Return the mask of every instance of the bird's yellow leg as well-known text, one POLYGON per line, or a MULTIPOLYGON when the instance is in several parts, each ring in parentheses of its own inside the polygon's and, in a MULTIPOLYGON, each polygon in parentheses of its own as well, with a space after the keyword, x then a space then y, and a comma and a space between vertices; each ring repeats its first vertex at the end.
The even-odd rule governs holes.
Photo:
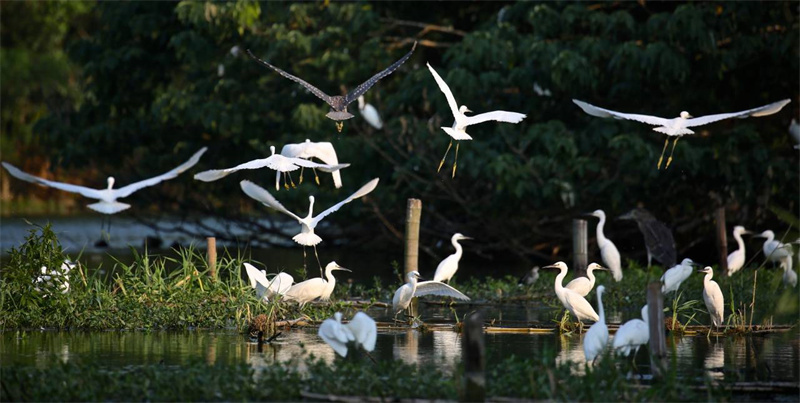
POLYGON ((288 190, 290 188, 287 179, 286 181, 287 173, 285 172, 283 172, 284 180, 284 188, 288 190))
POLYGON ((296 186, 291 176, 291 173, 287 173, 288 176, 290 181, 291 185, 292 188, 296 188, 296 186))
POLYGON ((323 278, 323 270, 319 258, 317 250, 316 245, 313 246, 315 254, 320 270, 320 277, 323 278))
POLYGON ((658 161, 657 168, 659 170, 662 163, 664 154, 667 147, 668 145, 669 140, 668 136, 665 140, 665 143, 660 157, 658 161))
POLYGON ((302 184, 303 183, 303 179, 304 167, 301 167, 301 170, 298 184, 302 184))
POLYGON ((320 181, 315 169, 316 168, 312 168, 313 172, 315 176, 315 180, 318 186, 320 185, 320 181))
POLYGON ((445 160, 446 156, 448 153, 452 145, 453 140, 451 138, 451 140, 445 153, 438 167, 437 172, 437 173, 440 172, 441 169, 445 160))
POLYGON ((336 122, 336 126, 339 133, 341 133, 343 128, 343 123, 345 122, 336 122))
POLYGON ((674 152, 675 146, 680 137, 679 135, 678 137, 676 137, 673 143, 673 146, 671 150, 671 153, 667 161, 665 168, 666 169, 668 168, 673 158, 673 154, 674 152))
POLYGON ((458 153, 460 143, 459 141, 456 145, 455 157, 453 166, 452 177, 453 179, 455 176, 457 167, 457 163, 458 153))

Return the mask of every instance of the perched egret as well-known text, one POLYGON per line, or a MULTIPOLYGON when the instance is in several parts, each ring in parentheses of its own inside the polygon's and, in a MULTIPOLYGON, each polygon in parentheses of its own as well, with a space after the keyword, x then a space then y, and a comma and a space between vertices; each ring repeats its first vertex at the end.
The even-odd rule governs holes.
POLYGON ((359 108, 361 115, 367 122, 371 126, 378 130, 382 129, 383 123, 381 118, 376 108, 370 104, 365 102, 363 95, 358 97, 358 102, 359 108))
POLYGON ((320 277, 307 280, 296 284, 289 288, 284 295, 286 299, 293 300, 303 305, 318 298, 322 301, 329 300, 336 284, 336 280, 332 273, 334 270, 339 270, 351 272, 351 270, 341 267, 334 260, 325 267, 325 279, 320 277))
POLYGON ((354 117, 347 110, 347 106, 365 93, 381 79, 391 74, 397 69, 411 56, 415 49, 417 43, 415 42, 411 49, 407 54, 384 70, 376 74, 366 81, 344 96, 330 96, 307 82, 276 67, 254 56, 252 52, 248 49, 247 54, 252 58, 261 64, 272 69, 284 77, 300 84, 313 94, 327 103, 331 106, 331 111, 325 116, 335 121, 337 129, 341 133, 343 126, 343 121, 354 117))
POLYGON ((412 271, 407 274, 407 283, 398 288, 395 293, 393 299, 393 311, 397 314, 401 311, 408 308, 413 297, 429 295, 434 295, 450 297, 457 299, 469 301, 469 297, 452 287, 444 283, 436 281, 427 281, 417 282, 421 275, 416 271, 412 271))
POLYGON ((274 276, 272 280, 268 280, 266 276, 266 271, 257 269, 249 263, 243 263, 252 288, 256 290, 257 296, 267 302, 268 298, 274 295, 284 295, 291 287, 294 281, 293 277, 286 273, 281 272, 274 276))
POLYGON ((598 107, 573 98, 573 102, 590 115, 604 118, 611 117, 618 119, 632 120, 651 125, 656 126, 653 130, 667 135, 657 166, 659 170, 670 138, 675 137, 670 155, 666 164, 665 169, 669 167, 672 160, 675 146, 679 138, 685 135, 695 133, 689 127, 699 126, 730 118, 741 118, 766 116, 779 112, 786 104, 791 103, 790 99, 781 100, 767 105, 739 112, 710 115, 695 118, 685 111, 681 112, 679 117, 670 119, 647 115, 622 113, 598 107))
POLYGON ((758 237, 766 238, 763 247, 763 252, 767 259, 773 262, 779 262, 784 268, 784 270, 792 270, 793 258, 793 249, 791 244, 785 244, 775 239, 774 233, 770 230, 766 230, 761 233, 753 236, 758 237))
POLYGON ((649 268, 653 257, 665 267, 671 267, 675 265, 677 260, 674 238, 670 229, 663 223, 655 218, 650 212, 643 208, 636 208, 619 217, 619 219, 630 220, 636 221, 638 226, 644 237, 647 254, 647 265, 649 268))
POLYGON ((704 281, 703 298, 709 314, 711 318, 713 326, 718 328, 724 325, 724 296, 718 284, 712 280, 713 274, 713 270, 709 265, 704 268, 697 271, 705 274, 704 281))
POLYGON ((592 325, 584 336, 583 345, 584 353, 586 361, 592 361, 596 360, 605 348, 608 343, 609 335, 607 326, 605 322, 604 310, 602 300, 602 295, 604 291, 604 286, 598 286, 596 291, 599 315, 599 320, 592 325))
POLYGON ((677 292, 682 282, 686 280, 692 273, 692 267, 698 265, 690 259, 686 257, 680 264, 676 265, 669 269, 662 275, 661 280, 663 284, 661 289, 663 294, 671 292, 677 292))
POLYGON ((645 305, 641 310, 642 319, 633 319, 621 325, 615 334, 612 343, 612 348, 617 353, 621 353, 626 356, 629 356, 632 350, 635 356, 638 351, 639 347, 649 342, 648 311, 648 305, 645 305))
POLYGON ((596 278, 593 273, 594 270, 610 271, 610 270, 595 263, 588 264, 586 271, 586 277, 578 277, 569 282, 565 287, 566 288, 576 292, 583 297, 589 294, 594 287, 596 278))
POLYGON ((745 245, 741 234, 750 234, 751 232, 746 230, 743 226, 734 226, 733 235, 738 245, 738 249, 730 253, 727 257, 727 275, 729 276, 738 271, 744 266, 746 257, 745 250, 745 245))
POLYGON ((589 302, 577 292, 563 287, 563 279, 566 277, 568 269, 567 264, 561 261, 549 266, 542 267, 546 269, 550 268, 561 270, 557 276, 555 282, 555 292, 558 298, 566 309, 579 321, 588 319, 596 322, 600 319, 597 314, 589 302))
MULTIPOLYGON (((331 142, 311 142, 308 138, 302 143, 284 145, 280 154, 286 157, 293 158, 300 158, 309 160, 312 158, 317 158, 329 166, 339 166, 338 156, 331 142)), ((342 183, 340 170, 330 171, 336 188, 341 188, 342 183)), ((304 167, 301 166, 300 183, 303 181, 303 171, 304 167)), ((276 172, 276 181, 280 181, 281 172, 276 172)), ((316 181, 319 186, 319 179, 314 168, 311 169, 314 171, 316 181)))
POLYGON ((377 333, 377 329, 375 321, 366 314, 362 312, 358 312, 348 324, 341 324, 342 314, 336 311, 333 318, 326 319, 319 327, 318 334, 325 342, 333 348, 336 353, 343 357, 347 356, 349 342, 354 342, 356 347, 360 346, 369 352, 374 350, 377 333))
MULTIPOLYGON (((512 123, 519 123, 527 116, 524 114, 499 110, 466 117, 465 112, 473 112, 463 105, 459 108, 450 88, 447 84, 438 74, 429 63, 427 65, 437 84, 445 96, 455 120, 453 127, 441 127, 451 138, 450 143, 439 165, 437 172, 440 171, 442 166, 454 140, 472 140, 472 137, 466 133, 466 127, 488 121, 494 121, 512 123)), ((454 178, 457 167, 458 142, 457 144, 452 175, 454 178)))
MULTIPOLYGON (((300 169, 302 167, 319 169, 325 172, 336 172, 341 169, 348 167, 351 164, 343 164, 331 165, 321 164, 300 158, 292 158, 279 154, 275 154, 275 146, 270 146, 271 155, 269 157, 250 161, 231 168, 216 170, 208 170, 195 175, 194 179, 206 182, 216 181, 240 170, 249 170, 258 169, 266 167, 278 172, 278 178, 276 178, 275 189, 279 190, 280 174, 287 175, 287 173, 300 169)), ((289 185, 285 183, 287 190, 289 185)))
POLYGON ((458 269, 458 265, 463 252, 461 245, 457 242, 460 240, 468 240, 473 239, 456 232, 451 238, 451 244, 455 247, 455 252, 440 262, 436 269, 433 280, 439 282, 449 282, 458 269))
POLYGON ((620 254, 612 241, 605 237, 604 232, 604 225, 606 221, 606 216, 603 210, 598 209, 588 215, 596 217, 599 219, 596 229, 596 238, 603 262, 612 274, 615 281, 620 282, 623 276, 621 268, 621 259, 620 254))

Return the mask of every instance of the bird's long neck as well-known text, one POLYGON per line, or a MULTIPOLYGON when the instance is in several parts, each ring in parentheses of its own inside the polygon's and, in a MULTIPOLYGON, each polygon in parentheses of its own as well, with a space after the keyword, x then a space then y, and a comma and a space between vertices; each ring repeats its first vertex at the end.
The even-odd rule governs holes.
POLYGON ((564 267, 562 267, 560 272, 557 276, 555 280, 555 290, 557 294, 561 294, 564 290, 563 284, 563 280, 566 276, 568 270, 564 267))
POLYGON ((709 282, 711 281, 713 276, 713 271, 712 273, 711 271, 707 273, 704 278, 704 286, 708 286, 709 282))
POLYGON ((594 268, 592 267, 593 268, 588 268, 586 272, 586 275, 592 285, 593 286, 595 282, 595 277, 593 273, 594 268))
POLYGON ((325 273, 325 275, 327 282, 336 284, 335 283, 335 278, 332 273, 333 269, 331 268, 326 268, 325 273))
POLYGON ((602 301, 602 292, 598 292, 597 294, 598 306, 599 322, 604 323, 605 323, 604 308, 602 301))
POLYGON ((412 276, 413 277, 409 278, 408 283, 410 285, 412 293, 411 292, 412 296, 414 295, 416 290, 418 281, 416 277, 412 276))
POLYGON ((737 232, 735 232, 734 235, 734 237, 738 245, 738 249, 744 253, 745 251, 745 245, 742 238, 741 233, 737 232))
POLYGON ((311 218, 313 216, 313 212, 314 200, 310 200, 308 213, 307 218, 311 218))
POLYGON ((599 245, 602 245, 606 243, 607 239, 604 234, 604 225, 606 220, 605 217, 600 217, 599 221, 596 228, 596 233, 597 241, 599 245))
POLYGON ((451 240, 451 244, 454 246, 455 250, 454 257, 455 255, 457 260, 460 260, 461 257, 463 252, 461 245, 459 244, 457 238, 456 240, 455 238, 451 240))

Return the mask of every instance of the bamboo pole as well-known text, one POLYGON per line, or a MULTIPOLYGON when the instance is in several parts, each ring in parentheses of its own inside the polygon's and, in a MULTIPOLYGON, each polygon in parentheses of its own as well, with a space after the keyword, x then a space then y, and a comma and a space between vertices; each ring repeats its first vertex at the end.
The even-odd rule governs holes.
POLYGON ((719 257, 719 273, 727 273, 728 269, 727 264, 727 258, 728 254, 727 245, 727 235, 725 219, 725 206, 717 207, 716 214, 716 234, 717 246, 719 257))
POLYGON ((661 377, 664 366, 664 357, 666 357, 665 329, 663 307, 663 297, 661 291, 661 281, 656 281, 648 284, 647 292, 648 314, 649 337, 650 339, 649 344, 652 372, 655 377, 661 377))
MULTIPOLYGON (((419 236, 422 204, 421 200, 410 198, 407 202, 406 227, 405 236, 405 264, 403 281, 405 281, 407 274, 413 271, 418 271, 419 247, 419 236)), ((413 298, 409 310, 412 317, 417 317, 417 298, 413 298)))
POLYGON ((585 276, 588 263, 588 246, 587 225, 587 221, 582 219, 573 219, 572 224, 573 246, 573 269, 577 276, 585 276))
POLYGON ((215 237, 207 237, 207 249, 208 261, 209 273, 212 280, 216 280, 216 268, 217 258, 216 241, 215 237))
POLYGON ((462 389, 461 401, 474 402, 485 401, 486 397, 485 356, 485 343, 483 331, 483 315, 478 311, 470 314, 464 322, 464 332, 462 341, 463 345, 463 355, 464 371, 462 389))

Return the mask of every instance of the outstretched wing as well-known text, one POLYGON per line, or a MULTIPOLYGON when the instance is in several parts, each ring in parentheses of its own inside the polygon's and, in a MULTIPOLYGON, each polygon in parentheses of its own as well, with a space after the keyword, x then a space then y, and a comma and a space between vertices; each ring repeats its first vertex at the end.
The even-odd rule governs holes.
POLYGON ((348 334, 349 330, 344 327, 334 319, 327 319, 319 326, 318 334, 325 342, 333 348, 335 352, 341 356, 346 356, 348 351, 347 344, 349 340, 348 334))
POLYGON ((274 70, 284 77, 296 82, 300 84, 316 96, 332 106, 333 106, 331 97, 316 87, 303 80, 280 69, 254 56, 252 52, 249 49, 245 52, 252 58, 261 64, 270 68, 274 70))
POLYGON ((299 221, 301 220, 298 216, 288 210, 267 191, 259 186, 247 180, 242 180, 240 185, 245 194, 257 201, 261 202, 266 206, 272 208, 289 216, 299 221))
POLYGON ((123 198, 128 196, 136 191, 146 187, 152 186, 166 180, 175 178, 180 174, 194 166, 199 160, 202 155, 207 151, 207 147, 204 147, 197 152, 187 161, 175 168, 161 175, 145 180, 127 185, 114 191, 116 197, 123 198))
POLYGON ((467 117, 465 126, 473 125, 488 121, 493 121, 513 123, 520 123, 526 116, 525 114, 505 111, 493 111, 485 113, 468 117, 467 117))
POLYGON ((381 79, 391 74, 398 68, 411 56, 415 49, 417 42, 415 42, 410 51, 400 59, 384 70, 376 74, 347 94, 345 98, 345 103, 346 105, 356 100, 367 91, 381 79))
POLYGON ((471 299, 451 286, 447 285, 447 284, 435 281, 425 281, 417 283, 417 287, 414 296, 434 295, 451 297, 457 299, 469 301, 471 299))
POLYGON ((377 328, 376 323, 373 319, 363 312, 357 312, 354 316, 345 326, 349 329, 354 336, 356 342, 362 346, 367 351, 373 351, 375 347, 377 332, 377 328))
POLYGON ((792 101, 789 99, 785 99, 767 105, 739 112, 710 115, 689 119, 686 122, 686 127, 700 126, 721 120, 732 118, 741 118, 767 116, 778 112, 786 105, 792 101))
POLYGON ((459 108, 453 95, 448 85, 438 74, 428 62, 426 67, 428 67, 436 82, 440 89, 444 94, 447 100, 449 106, 454 117, 460 115, 459 108))
POLYGON ((98 199, 102 198, 101 193, 102 191, 86 187, 47 180, 39 177, 28 174, 8 163, 2 161, 2 164, 11 175, 19 179, 24 181, 58 189, 70 192, 77 193, 89 198, 98 199))
POLYGON ((256 288, 259 283, 265 288, 269 282, 266 277, 264 273, 260 271, 252 265, 248 263, 244 263, 245 269, 252 288, 256 288))
POLYGON ((364 196, 368 194, 375 189, 379 181, 379 178, 375 178, 363 186, 358 190, 344 200, 338 203, 326 210, 322 212, 313 219, 312 224, 312 228, 318 224, 323 218, 332 213, 336 211, 342 206, 347 203, 353 200, 364 196))
POLYGON ((653 116, 636 114, 630 114, 618 112, 598 107, 579 100, 573 99, 573 102, 590 115, 604 118, 611 117, 618 119, 632 120, 656 126, 663 126, 669 123, 671 119, 667 119, 653 116))

